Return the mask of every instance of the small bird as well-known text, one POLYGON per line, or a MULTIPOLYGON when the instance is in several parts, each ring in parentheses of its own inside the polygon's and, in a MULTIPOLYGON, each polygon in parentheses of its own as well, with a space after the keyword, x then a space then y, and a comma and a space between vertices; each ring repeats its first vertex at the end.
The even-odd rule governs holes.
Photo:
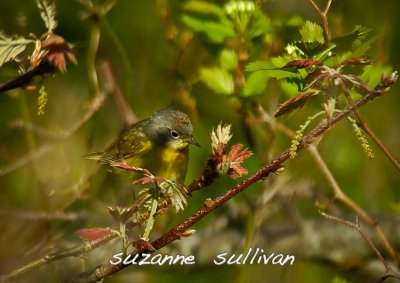
POLYGON ((200 145, 192 135, 193 130, 191 122, 187 115, 179 111, 171 109, 163 109, 157 111, 149 118, 136 123, 122 133, 122 135, 104 151, 87 154, 84 158, 92 160, 96 160, 103 164, 109 164, 115 162, 126 162, 128 165, 148 170, 151 174, 170 180, 174 180, 181 183, 185 180, 188 162, 189 144, 200 145))

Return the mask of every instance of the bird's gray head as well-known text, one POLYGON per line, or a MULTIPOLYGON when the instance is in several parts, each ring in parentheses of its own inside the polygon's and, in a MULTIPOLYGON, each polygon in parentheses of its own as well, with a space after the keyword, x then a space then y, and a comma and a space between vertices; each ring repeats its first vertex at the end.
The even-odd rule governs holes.
POLYGON ((148 133, 149 138, 159 145, 170 146, 176 148, 184 148, 189 144, 193 144, 199 146, 199 143, 192 137, 193 129, 190 119, 187 115, 179 111, 171 109, 163 109, 155 112, 149 120, 148 129, 148 133))

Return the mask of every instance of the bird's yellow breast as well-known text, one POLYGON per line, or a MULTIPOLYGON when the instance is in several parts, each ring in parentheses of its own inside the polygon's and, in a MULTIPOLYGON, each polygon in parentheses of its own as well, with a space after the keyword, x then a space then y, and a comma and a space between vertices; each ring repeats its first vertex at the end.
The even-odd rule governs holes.
POLYGON ((162 177, 169 180, 176 180, 180 182, 184 181, 186 175, 188 158, 188 146, 182 147, 159 147, 153 145, 150 150, 143 154, 136 156, 134 156, 126 160, 129 165, 137 167, 144 168, 150 171, 153 175, 162 177))
POLYGON ((164 178, 168 179, 177 180, 183 182, 185 178, 187 169, 188 153, 188 147, 178 149, 174 148, 167 148, 163 150, 162 149, 161 158, 162 168, 160 173, 165 174, 164 178))

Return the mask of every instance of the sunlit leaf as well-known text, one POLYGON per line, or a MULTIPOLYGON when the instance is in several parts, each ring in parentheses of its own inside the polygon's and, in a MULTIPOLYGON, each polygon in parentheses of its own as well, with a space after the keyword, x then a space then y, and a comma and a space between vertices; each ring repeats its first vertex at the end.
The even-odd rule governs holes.
POLYGON ((301 36, 303 41, 308 42, 318 42, 323 44, 324 43, 323 30, 318 24, 308 21, 302 26, 302 27, 300 31, 301 36))
POLYGON ((217 93, 222 94, 232 94, 234 91, 234 83, 232 75, 227 71, 221 68, 214 67, 212 68, 201 68, 200 73, 200 77, 202 81, 206 83, 206 85, 217 93))
POLYGON ((206 33, 209 38, 213 41, 217 43, 221 43, 226 37, 233 37, 235 34, 234 28, 232 23, 228 21, 223 22, 216 20, 205 20, 194 17, 187 15, 182 15, 182 21, 189 27, 195 31, 202 32, 206 33))
POLYGON ((41 18, 42 18, 48 31, 48 32, 52 32, 57 26, 57 22, 55 18, 56 16, 56 8, 54 2, 55 1, 47 0, 37 0, 37 5, 40 11, 41 18))
POLYGON ((31 44, 35 42, 34 40, 30 40, 23 38, 17 38, 13 39, 13 38, 7 36, 0 32, 0 66, 9 61, 13 60, 20 54, 24 51, 27 46, 27 45, 31 44))
POLYGON ((256 8, 253 13, 253 18, 251 23, 248 27, 247 31, 251 38, 252 38, 265 34, 270 33, 272 30, 271 20, 266 16, 266 14, 261 11, 257 8, 256 8))
POLYGON ((214 153, 218 155, 222 155, 225 147, 231 139, 232 138, 231 125, 224 125, 220 123, 215 130, 213 128, 211 135, 211 145, 213 152, 214 153))
POLYGON ((317 41, 311 41, 307 42, 303 41, 297 41, 292 44, 292 45, 301 51, 297 53, 300 53, 304 59, 304 57, 310 58, 309 57, 317 56, 326 49, 326 45, 317 41))
POLYGON ((200 13, 207 14, 212 14, 216 15, 220 17, 225 15, 225 13, 224 9, 215 4, 213 4, 209 2, 192 0, 187 2, 183 4, 182 8, 187 11, 200 13))
POLYGON ((266 87, 268 82, 269 76, 267 71, 258 71, 251 73, 246 81, 246 82, 242 91, 245 96, 248 96, 262 93, 266 87))
POLYGON ((271 58, 271 61, 274 66, 278 68, 282 68, 286 66, 290 60, 291 59, 281 56, 277 56, 279 57, 275 57, 271 58))
POLYGON ((220 61, 221 67, 226 70, 232 70, 236 68, 238 64, 238 57, 235 51, 230 49, 223 49, 221 52, 219 57, 220 61))
POLYGON ((276 67, 272 62, 266 61, 254 61, 248 64, 247 63, 245 70, 248 71, 253 71, 266 70, 270 70, 276 68, 276 67))
POLYGON ((375 87, 379 84, 384 73, 389 74, 392 72, 392 68, 387 66, 377 65, 371 66, 373 65, 369 65, 364 68, 364 72, 360 77, 363 81, 367 83, 367 86, 371 89, 375 87))

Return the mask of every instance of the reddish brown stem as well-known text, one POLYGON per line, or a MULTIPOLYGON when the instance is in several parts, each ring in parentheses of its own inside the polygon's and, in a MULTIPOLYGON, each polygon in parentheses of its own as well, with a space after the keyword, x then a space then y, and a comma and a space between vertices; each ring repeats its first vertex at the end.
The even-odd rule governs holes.
POLYGON ((46 62, 40 64, 36 67, 13 79, 6 82, 2 84, 0 84, 0 93, 3 92, 20 87, 23 87, 31 83, 33 78, 36 76, 40 76, 45 74, 48 73, 52 73, 56 70, 53 66, 48 63, 44 63, 46 62))

